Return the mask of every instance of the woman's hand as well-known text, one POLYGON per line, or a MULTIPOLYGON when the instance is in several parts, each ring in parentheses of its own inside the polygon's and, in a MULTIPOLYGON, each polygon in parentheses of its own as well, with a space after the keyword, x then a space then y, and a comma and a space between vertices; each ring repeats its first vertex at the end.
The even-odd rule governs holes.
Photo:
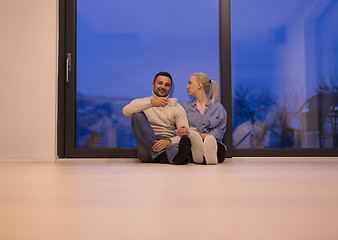
POLYGON ((180 136, 181 137, 189 134, 188 128, 184 126, 181 127, 176 130, 175 129, 175 134, 176 136, 180 136))
POLYGON ((200 133, 201 136, 203 140, 204 140, 207 135, 207 134, 200 133))
POLYGON ((204 140, 207 135, 208 134, 202 133, 197 129, 194 130, 199 133, 203 140, 204 140))

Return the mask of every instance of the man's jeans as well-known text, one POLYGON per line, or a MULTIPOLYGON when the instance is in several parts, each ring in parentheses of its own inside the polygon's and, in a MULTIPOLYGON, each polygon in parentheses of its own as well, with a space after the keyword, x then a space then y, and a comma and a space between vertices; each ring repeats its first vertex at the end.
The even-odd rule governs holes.
POLYGON ((167 155, 169 163, 173 165, 173 157, 177 154, 178 150, 178 144, 173 143, 169 145, 166 149, 159 152, 153 152, 152 147, 156 140, 167 139, 167 137, 161 136, 156 136, 144 112, 139 112, 133 114, 131 118, 132 128, 137 147, 137 155, 140 160, 145 163, 155 163, 160 162, 154 159, 165 151, 167 155))

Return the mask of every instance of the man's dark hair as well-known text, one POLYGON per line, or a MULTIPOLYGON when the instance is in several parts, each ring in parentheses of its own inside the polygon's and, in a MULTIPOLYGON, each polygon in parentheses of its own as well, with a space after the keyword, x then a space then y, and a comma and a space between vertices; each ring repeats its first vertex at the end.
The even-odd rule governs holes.
POLYGON ((156 79, 158 76, 164 76, 170 78, 171 82, 171 87, 173 84, 172 76, 167 72, 160 72, 156 74, 154 78, 154 82, 153 80, 154 84, 156 79))

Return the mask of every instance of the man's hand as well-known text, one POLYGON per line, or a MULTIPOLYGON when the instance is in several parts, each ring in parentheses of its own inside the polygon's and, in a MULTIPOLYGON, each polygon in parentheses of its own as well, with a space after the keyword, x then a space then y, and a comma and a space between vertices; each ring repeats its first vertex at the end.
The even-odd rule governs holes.
POLYGON ((183 126, 181 127, 176 130, 175 131, 175 135, 178 136, 183 137, 181 136, 188 135, 189 133, 188 128, 185 126, 183 126))
POLYGON ((167 139, 165 140, 159 140, 155 141, 155 143, 152 148, 152 149, 154 152, 158 152, 162 151, 162 150, 167 148, 171 143, 171 141, 167 139))
POLYGON ((155 99, 152 99, 151 101, 152 105, 156 107, 165 107, 167 104, 168 98, 166 97, 159 97, 155 99))

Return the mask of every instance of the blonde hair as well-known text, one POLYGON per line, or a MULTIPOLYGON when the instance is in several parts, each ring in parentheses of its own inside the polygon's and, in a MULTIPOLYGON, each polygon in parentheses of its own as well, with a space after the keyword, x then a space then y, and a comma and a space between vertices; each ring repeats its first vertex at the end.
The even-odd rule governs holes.
POLYGON ((211 85, 211 90, 210 99, 212 103, 216 102, 218 93, 218 89, 217 84, 215 81, 209 79, 207 75, 201 72, 199 73, 195 73, 191 76, 195 76, 197 81, 201 83, 202 83, 205 92, 207 95, 210 91, 210 83, 211 85))

